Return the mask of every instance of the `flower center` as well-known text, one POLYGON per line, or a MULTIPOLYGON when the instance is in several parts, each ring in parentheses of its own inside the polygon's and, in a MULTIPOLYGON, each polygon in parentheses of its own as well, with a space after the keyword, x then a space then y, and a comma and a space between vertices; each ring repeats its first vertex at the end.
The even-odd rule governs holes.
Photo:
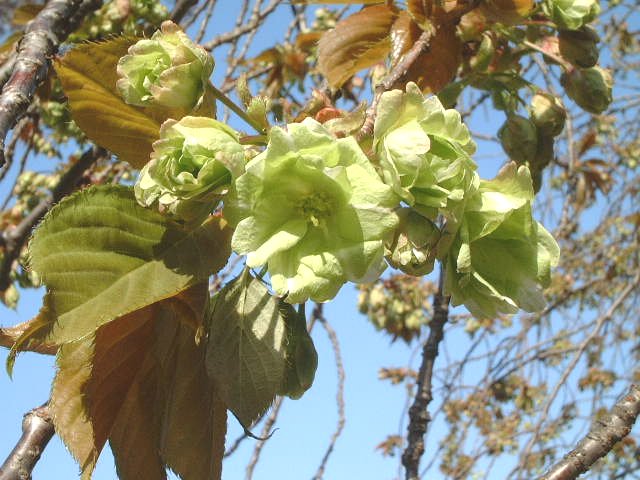
POLYGON ((334 201, 329 195, 324 192, 315 192, 308 196, 307 196, 300 202, 299 207, 301 213, 313 226, 318 227, 325 219, 329 217, 334 209, 334 201))

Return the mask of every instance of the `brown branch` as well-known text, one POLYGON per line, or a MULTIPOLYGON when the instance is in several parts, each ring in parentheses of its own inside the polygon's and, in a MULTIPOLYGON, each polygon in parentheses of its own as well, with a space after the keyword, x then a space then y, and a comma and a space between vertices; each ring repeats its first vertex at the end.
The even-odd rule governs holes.
POLYGON ((589 470, 595 462, 609 453, 615 445, 619 441, 629 434, 640 412, 640 387, 632 385, 628 394, 620 400, 604 418, 596 421, 594 426, 588 434, 578 443, 577 447, 551 468, 540 480, 573 480, 589 470))
POLYGON ((314 309, 312 318, 320 323, 326 331, 333 348, 338 378, 338 382, 336 396, 336 401, 338 412, 338 421, 334 432, 320 464, 312 480, 322 480, 327 462, 333 451, 336 443, 344 428, 346 420, 344 395, 345 373, 338 338, 336 333, 324 316, 322 304, 316 304, 314 309))
POLYGON ((427 408, 433 398, 432 393, 432 379, 434 366, 438 351, 439 345, 444 336, 444 326, 448 320, 449 298, 443 295, 444 272, 441 271, 438 290, 434 296, 433 306, 434 310, 433 317, 429 323, 429 336, 423 347, 421 363, 416 384, 417 390, 414 401, 409 410, 409 424, 407 428, 407 446, 402 456, 402 464, 405 468, 406 480, 418 480, 419 464, 425 449, 424 444, 424 436, 431 418, 430 414, 427 408))
POLYGON ((189 11, 193 6, 197 5, 198 0, 177 0, 174 8, 171 14, 171 20, 176 23, 180 23, 189 11))
POLYGON ((22 435, 18 442, 3 464, 0 468, 0 480, 31 480, 31 474, 44 449, 55 432, 53 422, 47 405, 33 409, 24 416, 22 424, 22 435))
POLYGON ((4 248, 4 255, 0 264, 0 291, 4 290, 11 284, 10 275, 14 262, 19 258, 21 251, 31 232, 36 225, 52 206, 75 189, 84 172, 99 159, 104 158, 109 154, 103 148, 93 147, 85 152, 76 163, 72 165, 69 169, 61 178, 58 184, 52 191, 51 195, 43 200, 14 228, 10 230, 6 230, 0 234, 0 243, 4 248))
POLYGON ((229 31, 219 35, 202 46, 206 49, 211 50, 223 44, 232 42, 255 29, 263 22, 266 17, 270 15, 281 2, 281 0, 273 0, 260 12, 258 12, 251 17, 248 22, 229 31))
POLYGON ((102 5, 102 0, 51 0, 26 27, 25 34, 19 44, 12 73, 4 86, 0 95, 0 167, 4 164, 4 154, 5 140, 8 132, 27 109, 31 102, 37 88, 48 75, 51 57, 57 52, 58 47, 81 22, 84 16, 102 5))

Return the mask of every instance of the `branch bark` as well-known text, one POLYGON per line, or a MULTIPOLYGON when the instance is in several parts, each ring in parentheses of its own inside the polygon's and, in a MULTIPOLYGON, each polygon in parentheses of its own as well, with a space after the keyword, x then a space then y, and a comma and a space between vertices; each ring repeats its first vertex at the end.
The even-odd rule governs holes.
POLYGON ((0 480, 31 480, 31 474, 44 449, 55 432, 53 423, 47 404, 29 411, 23 418, 22 427, 22 435, 18 442, 3 464, 0 468, 0 480))
POLYGON ((10 284, 10 274, 14 263, 19 257, 22 249, 28 237, 35 226, 52 206, 75 189, 84 172, 99 159, 104 158, 108 155, 107 151, 101 148, 95 147, 86 151, 74 165, 63 175, 58 184, 53 190, 51 196, 43 200, 14 228, 0 233, 0 246, 4 246, 4 255, 0 264, 0 291, 5 290, 10 284))
POLYGON ((0 167, 5 163, 4 154, 5 140, 9 131, 24 113, 30 104, 37 88, 40 84, 47 77, 51 58, 57 51, 58 47, 81 22, 85 15, 101 6, 103 0, 51 0, 26 27, 25 34, 19 44, 12 73, 4 86, 0 95, 0 167))
POLYGON ((402 456, 402 464, 405 468, 406 480, 417 480, 419 476, 419 463, 425 449, 424 444, 424 436, 427 430, 431 417, 427 408, 433 398, 432 393, 432 379, 434 366, 438 353, 439 345, 444 336, 444 326, 448 320, 449 298, 443 295, 444 272, 440 272, 439 289, 434 296, 433 305, 434 313, 429 325, 430 332, 428 338, 423 347, 422 358, 417 380, 417 392, 413 403, 409 410, 409 423, 407 429, 407 446, 402 456))
POLYGON ((609 414, 602 419, 596 421, 594 426, 588 434, 578 443, 577 447, 551 468, 540 480, 573 480, 589 470, 592 465, 611 451, 615 444, 629 434, 640 412, 640 387, 632 385, 627 395, 617 402, 609 414))

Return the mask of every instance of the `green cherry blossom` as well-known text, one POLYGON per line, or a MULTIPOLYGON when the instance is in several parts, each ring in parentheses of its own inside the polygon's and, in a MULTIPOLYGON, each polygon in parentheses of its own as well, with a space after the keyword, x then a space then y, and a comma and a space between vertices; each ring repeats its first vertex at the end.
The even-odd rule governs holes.
POLYGON ((544 11, 556 25, 562 29, 573 30, 577 30, 582 26, 594 20, 601 11, 598 0, 545 0, 542 5, 544 11))
POLYGON ((290 303, 299 303, 309 299, 322 302, 332 299, 346 281, 365 282, 376 279, 384 269, 384 242, 393 232, 398 222, 394 209, 400 201, 389 186, 383 183, 353 137, 335 139, 320 123, 306 118, 302 123, 289 124, 286 129, 272 128, 267 149, 248 163, 244 174, 238 178, 225 201, 224 215, 236 227, 232 240, 232 247, 238 254, 247 255, 247 266, 254 267, 267 265, 273 289, 290 303))
POLYGON ((193 109, 201 102, 214 67, 214 61, 207 51, 193 42, 177 25, 170 21, 165 21, 159 30, 149 39, 142 39, 128 49, 128 53, 119 60, 117 67, 118 80, 116 85, 125 101, 130 104, 140 106, 158 105, 166 107, 193 109))
POLYGON ((240 176, 244 170, 244 148, 238 143, 238 134, 225 124, 210 118, 186 116, 179 121, 167 120, 160 129, 160 139, 153 144, 154 150, 149 161, 141 171, 137 182, 134 188, 137 199, 143 206, 151 206, 157 201, 161 209, 185 219, 190 219, 206 215, 218 202, 221 194, 226 193, 233 178, 240 176))
POLYGON ((492 318, 501 313, 516 313, 519 308, 529 312, 538 311, 544 308, 543 288, 549 285, 551 267, 557 265, 559 257, 559 248, 555 240, 544 227, 532 218, 531 205, 534 196, 530 173, 526 166, 517 167, 513 162, 503 168, 495 179, 488 181, 481 181, 479 191, 467 204, 462 224, 446 259, 446 293, 451 295, 452 305, 464 304, 473 315, 483 318, 492 318))
POLYGON ((425 99, 417 85, 408 83, 405 92, 398 90, 386 91, 381 97, 374 126, 374 148, 384 179, 404 201, 429 219, 435 219, 438 213, 454 218, 459 215, 458 207, 466 196, 477 188, 478 179, 475 173, 475 164, 470 156, 475 150, 475 145, 458 112, 452 109, 445 109, 437 97, 433 96, 425 99))

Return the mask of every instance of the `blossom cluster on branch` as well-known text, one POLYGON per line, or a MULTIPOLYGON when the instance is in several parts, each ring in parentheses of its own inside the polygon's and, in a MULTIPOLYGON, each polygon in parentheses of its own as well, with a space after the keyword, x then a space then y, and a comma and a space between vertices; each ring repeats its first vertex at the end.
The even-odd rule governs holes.
MULTIPOLYGON (((409 83, 405 90, 385 91, 378 104, 371 147, 365 150, 352 135, 341 139, 312 117, 283 127, 273 126, 266 133, 266 148, 257 155, 254 144, 245 150, 238 134, 226 125, 208 117, 186 116, 179 120, 168 120, 162 127, 150 161, 142 170, 134 190, 140 204, 149 207, 157 202, 162 211, 189 222, 217 208, 222 199, 224 216, 234 228, 232 249, 245 257, 248 267, 264 267, 269 274, 273 290, 290 303, 331 300, 346 282, 372 282, 390 265, 412 275, 427 275, 439 259, 446 270, 446 289, 454 304, 464 304, 476 317, 543 309, 542 289, 549 284, 550 268, 558 263, 559 249, 551 235, 532 216, 533 187, 528 167, 509 162, 494 180, 480 180, 472 156, 475 145, 457 110, 444 108, 436 96, 425 98, 417 85, 409 83)), ((211 87, 206 79, 213 61, 183 34, 165 23, 159 33, 134 45, 120 61, 118 87, 126 102, 188 107, 195 111, 211 87)))

